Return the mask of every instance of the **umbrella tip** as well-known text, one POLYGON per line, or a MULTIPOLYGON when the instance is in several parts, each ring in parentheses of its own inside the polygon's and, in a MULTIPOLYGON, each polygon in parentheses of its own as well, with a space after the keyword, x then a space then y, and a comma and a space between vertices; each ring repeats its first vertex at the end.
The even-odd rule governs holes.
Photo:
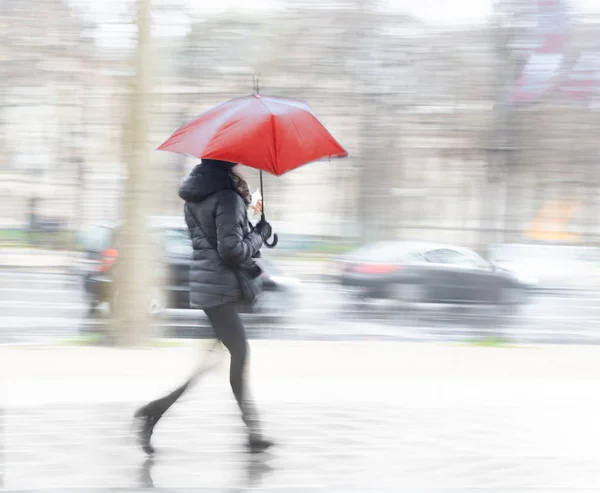
POLYGON ((259 80, 257 76, 255 75, 253 75, 253 95, 258 96, 259 96, 259 80))

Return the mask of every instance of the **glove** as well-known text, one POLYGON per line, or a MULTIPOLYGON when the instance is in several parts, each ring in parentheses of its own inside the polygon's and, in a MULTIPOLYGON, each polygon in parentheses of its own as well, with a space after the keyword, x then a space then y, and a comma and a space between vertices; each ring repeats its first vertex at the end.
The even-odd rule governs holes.
POLYGON ((256 224, 255 229, 264 241, 271 237, 272 233, 272 228, 270 224, 264 219, 262 219, 256 224))

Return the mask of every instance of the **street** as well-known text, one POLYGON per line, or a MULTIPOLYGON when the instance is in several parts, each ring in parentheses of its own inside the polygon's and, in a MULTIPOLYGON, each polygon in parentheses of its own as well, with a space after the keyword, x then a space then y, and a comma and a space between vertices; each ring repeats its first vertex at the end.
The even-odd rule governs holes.
POLYGON ((73 279, 66 275, 54 272, 1 269, 0 274, 0 342, 16 342, 32 340, 49 337, 69 337, 77 334, 80 320, 85 316, 86 308, 79 285, 75 284, 73 279))
POLYGON ((261 411, 266 432, 279 443, 269 457, 250 457, 244 453, 241 421, 229 389, 226 360, 187 394, 157 427, 154 439, 158 454, 148 462, 133 440, 131 417, 137 406, 179 383, 198 358, 199 342, 177 348, 138 351, 108 348, 0 348, 0 365, 3 388, 3 487, 10 490, 64 488, 214 488, 219 491, 232 488, 339 488, 400 490, 414 488, 507 490, 600 488, 600 472, 596 464, 600 446, 597 347, 568 347, 488 348, 441 344, 253 341, 251 371, 253 392, 261 411))
MULTIPOLYGON (((361 306, 350 303, 341 287, 312 280, 299 283, 297 306, 293 310, 282 306, 276 316, 245 315, 250 336, 254 338, 309 339, 377 339, 416 341, 436 340, 461 341, 488 336, 503 337, 519 343, 531 342, 546 343, 594 343, 600 341, 600 304, 596 293, 538 295, 518 313, 507 317, 500 325, 484 311, 477 316, 471 313, 459 313, 435 307, 428 307, 417 312, 403 310, 393 305, 372 304, 361 306)), ((0 341, 4 343, 71 337, 98 328, 103 322, 102 317, 90 318, 79 277, 56 271, 4 269, 0 271, 0 341)), ((201 311, 175 310, 155 321, 155 333, 173 337, 209 337, 211 332, 201 311)), ((267 303, 277 306, 276 298, 267 299, 267 303)))

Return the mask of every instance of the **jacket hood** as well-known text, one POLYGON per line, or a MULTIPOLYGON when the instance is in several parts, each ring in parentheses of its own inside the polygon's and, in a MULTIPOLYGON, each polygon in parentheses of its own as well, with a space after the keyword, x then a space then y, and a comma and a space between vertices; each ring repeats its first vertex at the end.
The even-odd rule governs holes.
POLYGON ((235 189, 233 181, 230 175, 231 168, 226 166, 212 166, 211 164, 203 162, 195 167, 192 171, 189 176, 184 179, 179 189, 179 195, 182 200, 189 202, 201 202, 206 198, 220 191, 230 189, 235 189))

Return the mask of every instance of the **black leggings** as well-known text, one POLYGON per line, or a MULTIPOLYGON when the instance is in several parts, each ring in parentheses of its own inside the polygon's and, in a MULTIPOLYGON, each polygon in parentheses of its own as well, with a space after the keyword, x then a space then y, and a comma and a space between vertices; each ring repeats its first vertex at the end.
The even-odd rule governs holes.
MULTIPOLYGON (((247 427, 251 437, 261 437, 261 427, 257 411, 251 399, 247 388, 246 375, 246 366, 248 355, 248 343, 244 327, 237 310, 236 304, 225 304, 204 310, 211 323, 216 336, 225 346, 231 354, 230 375, 230 382, 232 390, 241 412, 243 420, 247 427)), ((167 395, 147 404, 144 409, 147 415, 160 419, 200 375, 196 375, 167 395)))
POLYGON ((210 321, 216 336, 228 350, 231 356, 230 371, 230 384, 234 395, 240 407, 247 397, 247 391, 245 377, 247 360, 249 351, 247 338, 243 324, 236 307, 235 304, 225 304, 204 310, 207 316, 210 321))
POLYGON ((241 412, 242 418, 252 438, 260 438, 262 433, 258 413, 248 391, 246 376, 246 368, 249 349, 244 327, 235 304, 225 304, 204 310, 210 321, 216 336, 225 346, 230 353, 231 358, 230 369, 230 385, 241 412))

